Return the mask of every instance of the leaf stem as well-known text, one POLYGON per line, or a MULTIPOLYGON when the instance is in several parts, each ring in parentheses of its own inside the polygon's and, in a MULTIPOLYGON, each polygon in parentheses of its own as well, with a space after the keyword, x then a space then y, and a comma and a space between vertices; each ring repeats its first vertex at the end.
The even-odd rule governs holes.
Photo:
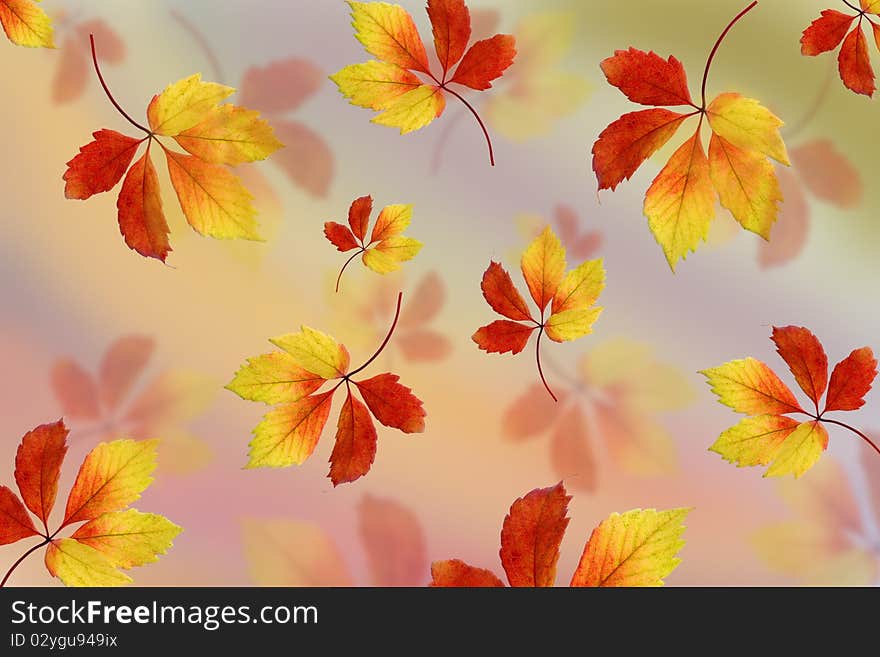
POLYGON ((861 15, 864 16, 865 12, 859 7, 857 7, 852 4, 847 0, 842 0, 844 4, 848 6, 852 9, 858 12, 860 16, 861 15))
POLYGON ((542 324, 536 341, 536 359, 539 375, 545 388, 556 403, 558 399, 551 389, 544 375, 541 362, 540 349, 540 345, 541 339, 544 333, 544 326, 542 324))
POLYGON ((706 89, 709 71, 715 56, 722 42, 734 25, 758 4, 758 0, 754 0, 751 4, 738 14, 728 25, 719 37, 714 46, 707 61, 702 80, 701 90, 702 100, 702 110, 705 111, 707 105, 706 98, 706 89))
POLYGON ((384 340, 374 354, 362 366, 347 374, 344 378, 347 380, 367 368, 383 351, 389 342, 393 334, 399 319, 401 310, 402 297, 403 293, 401 291, 398 296, 395 314, 392 324, 384 340))
POLYGON ((809 109, 803 115, 791 128, 784 129, 785 139, 790 140, 799 134, 810 124, 824 104, 828 97, 831 84, 834 77, 834 73, 837 69, 837 60, 833 58, 829 58, 829 65, 821 88, 809 109))
POLYGON ((209 44, 204 34, 188 19, 181 13, 174 9, 170 9, 170 14, 193 39, 207 59, 213 74, 214 80, 218 82, 225 82, 226 79, 223 70, 215 53, 209 44))
POLYGON ((847 429, 856 434, 866 442, 880 455, 880 447, 865 434, 851 426, 845 423, 836 420, 824 418, 819 418, 821 422, 826 422, 832 424, 834 424, 847 429))
POLYGON ((33 546, 24 553, 18 560, 14 562, 0 582, 0 588, 4 588, 11 575, 22 562, 35 551, 49 543, 50 539, 44 536, 43 542, 33 546))
POLYGON ((110 91, 104 79, 99 66, 96 52, 94 34, 89 34, 92 58, 99 81, 111 103, 124 118, 131 124, 149 135, 152 135, 152 131, 142 125, 129 116, 121 106, 117 102, 110 91))
POLYGON ((441 88, 448 92, 457 98, 469 109, 476 119, 479 125, 482 130, 487 142, 489 153, 490 162, 491 166, 495 166, 494 152, 490 136, 484 123, 474 107, 461 95, 443 84, 440 88, 441 88))
POLYGON ((359 250, 354 253, 344 264, 340 271, 336 281, 335 292, 338 293, 342 276, 345 270, 352 261, 359 255, 366 252, 366 248, 362 246, 359 250))

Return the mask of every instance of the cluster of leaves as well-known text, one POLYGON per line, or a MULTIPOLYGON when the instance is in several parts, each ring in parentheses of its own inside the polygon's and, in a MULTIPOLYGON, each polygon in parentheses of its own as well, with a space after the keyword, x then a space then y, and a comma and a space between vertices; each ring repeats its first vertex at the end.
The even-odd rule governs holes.
POLYGON ((396 204, 384 207, 379 214, 374 225, 368 242, 366 236, 374 200, 369 195, 353 200, 348 215, 348 226, 335 222, 325 222, 324 233, 327 239, 341 252, 356 251, 341 268, 336 284, 337 293, 344 270, 355 257, 361 254, 363 265, 380 274, 386 274, 400 269, 400 263, 414 258, 424 245, 417 240, 402 235, 411 222, 413 205, 396 204))
POLYGON ((838 65, 840 77, 846 87, 856 93, 872 97, 876 89, 874 71, 871 64, 867 41, 862 29, 863 21, 867 21, 871 26, 876 44, 880 49, 880 25, 870 18, 868 14, 880 16, 880 0, 859 0, 860 8, 855 6, 844 0, 844 4, 858 13, 851 14, 829 9, 822 11, 821 16, 804 30, 801 40, 801 53, 806 56, 815 56, 841 47, 838 57, 838 65), (850 27, 857 17, 858 23, 850 32, 850 27))
POLYGON ((22 498, 5 486, 0 486, 0 546, 35 536, 42 537, 42 542, 29 549, 9 570, 0 585, 4 585, 23 558, 46 545, 45 564, 50 574, 70 586, 116 586, 132 582, 131 578, 120 570, 152 563, 168 550, 182 529, 160 515, 145 513, 129 507, 152 482, 151 474, 155 468, 157 440, 137 441, 124 439, 98 444, 84 459, 67 499, 63 521, 53 532, 47 528, 56 499, 61 468, 67 451, 67 429, 61 420, 55 423, 41 425, 24 435, 16 453, 14 476, 22 498), (58 538, 61 531, 74 525, 79 525, 69 537, 58 538), (40 520, 42 532, 35 526, 28 510, 40 520))
POLYGON ((0 0, 0 22, 9 40, 18 45, 29 47, 37 47, 54 48, 52 21, 48 16, 36 3, 40 0, 0 0))
POLYGON ((464 0, 428 0, 427 10, 432 26, 436 54, 443 71, 439 77, 432 72, 424 45, 411 15, 402 6, 381 2, 349 2, 355 35, 367 52, 378 59, 348 66, 331 76, 343 95, 354 105, 382 112, 371 120, 380 125, 399 128, 402 135, 425 127, 442 114, 446 105, 445 92, 455 96, 471 110, 482 128, 489 146, 490 162, 494 165, 494 155, 488 133, 475 110, 450 84, 457 84, 478 91, 489 89, 512 63, 516 53, 514 36, 497 34, 491 38, 478 41, 468 48, 471 36, 471 17, 464 0), (430 77, 430 82, 423 82, 419 75, 430 77))
POLYGON ((51 386, 66 418, 75 422, 75 436, 81 437, 87 433, 97 433, 102 439, 121 434, 144 439, 159 435, 163 437, 161 447, 163 472, 187 473, 200 468, 211 458, 211 450, 205 442, 184 427, 204 411, 215 397, 215 383, 204 376, 185 370, 168 370, 149 380, 132 396, 153 354, 155 343, 151 338, 139 334, 120 337, 108 347, 94 376, 71 358, 61 358, 54 363, 50 376, 51 386))
POLYGON ((825 416, 828 412, 857 410, 865 404, 864 397, 870 391, 877 373, 877 360, 869 346, 857 349, 835 365, 829 380, 827 356, 821 343, 807 328, 788 326, 773 329, 772 339, 780 356, 786 363, 799 386, 813 404, 814 412, 804 410, 788 387, 767 364, 753 358, 732 361, 702 372, 721 403, 748 417, 724 432, 710 449, 738 467, 770 465, 764 476, 778 476, 789 474, 800 477, 815 464, 828 445, 829 437, 825 424, 834 424, 853 431, 880 453, 880 449, 865 435, 848 425, 825 416), (791 414, 807 415, 809 420, 801 422, 791 418, 791 414), (823 411, 818 410, 824 395, 825 401, 823 411))
POLYGON ((150 148, 155 141, 166 154, 169 176, 189 225, 200 234, 222 239, 260 240, 251 195, 238 178, 224 166, 264 159, 282 146, 269 124, 254 111, 221 102, 236 91, 231 87, 202 81, 199 73, 172 84, 151 100, 147 109, 148 129, 130 118, 112 97, 100 73, 92 40, 92 53, 99 78, 112 103, 130 123, 147 135, 139 139, 106 129, 93 133, 94 141, 80 148, 80 153, 67 163, 65 196, 72 199, 86 199, 97 193, 109 191, 125 176, 117 202, 119 228, 127 245, 142 255, 164 261, 171 250, 168 238, 169 230, 164 214, 157 173, 150 157, 150 148), (190 155, 169 149, 159 137, 170 137, 190 155), (146 141, 147 146, 144 154, 128 169, 140 145, 146 141))
MULTIPOLYGON (((354 578, 334 539, 319 526, 285 519, 246 519, 243 524, 244 551, 254 582, 261 586, 353 586, 354 578)), ((413 511, 394 500, 365 495, 357 507, 359 534, 370 572, 370 585, 382 587, 417 586, 424 584, 428 563, 425 535, 418 518, 413 511)))
POLYGON ((620 50, 600 64, 608 82, 619 89, 630 100, 654 108, 625 114, 602 132, 593 147, 593 167, 601 189, 615 189, 623 181, 630 178, 646 160, 669 141, 686 119, 699 115, 699 123, 693 135, 678 148, 653 182, 645 196, 644 210, 651 231, 663 250, 671 269, 706 240, 715 211, 716 196, 744 228, 768 240, 782 197, 770 158, 788 166, 789 159, 778 129, 783 123, 759 102, 736 93, 723 93, 707 104, 706 83, 711 64, 721 42, 736 21, 758 3, 755 2, 737 16, 720 37, 707 61, 702 85, 702 104, 698 106, 692 100, 684 67, 674 56, 666 60, 656 54, 635 49, 620 50), (705 118, 712 131, 707 158, 702 142, 701 130, 705 118), (672 111, 662 106, 690 106, 694 110, 686 113, 672 111))
MULTIPOLYGON (((550 432, 550 460, 555 472, 571 486, 586 491, 595 491, 598 477, 597 447, 602 444, 616 467, 639 476, 667 474, 676 469, 675 446, 669 433, 659 420, 658 413, 686 407, 694 397, 690 384, 676 367, 657 361, 647 346, 625 339, 614 339, 599 344, 583 356, 574 377, 558 372, 565 385, 558 389, 559 406, 549 399, 540 384, 533 384, 504 410, 502 432, 510 441, 521 442, 550 432)), ((548 361, 548 369, 557 369, 552 361, 548 361)))
MULTIPOLYGON (((685 528, 682 524, 690 509, 681 508, 665 511, 634 509, 623 514, 613 513, 595 528, 586 544, 570 583, 571 587, 663 586, 665 579, 682 561, 676 556, 684 544, 681 536, 685 528)), ((502 526, 500 556, 509 585, 513 587, 551 587, 555 585, 560 546, 569 521, 567 514, 570 498, 561 482, 553 487, 533 490, 512 504, 502 526)), ((505 585, 492 571, 472 566, 460 560, 435 561, 431 566, 432 586, 449 587, 500 587, 505 585)))
POLYGON ((400 313, 402 293, 399 297, 395 319, 385 340, 373 356, 360 367, 351 370, 349 351, 327 334, 305 326, 298 332, 270 339, 271 343, 283 350, 251 358, 239 370, 227 388, 244 399, 278 406, 267 414, 253 432, 247 468, 301 465, 314 450, 329 416, 334 392, 344 383, 347 395, 338 419, 335 445, 330 457, 329 476, 334 486, 354 481, 369 471, 376 453, 377 435, 371 415, 384 425, 408 433, 424 432, 426 414, 419 399, 390 372, 359 381, 352 378, 368 367, 380 354, 391 338, 400 313), (329 391, 317 393, 326 381, 339 381, 329 391), (352 383, 360 393, 363 403, 352 394, 352 383))
POLYGON ((471 338, 483 350, 489 353, 521 353, 535 329, 539 331, 536 343, 537 362, 540 376, 550 395, 556 399, 543 374, 540 359, 540 340, 544 333, 555 342, 573 341, 590 333, 603 308, 594 306, 605 286, 605 271, 601 260, 586 261, 566 274, 566 251, 549 225, 524 251, 521 261, 521 270, 532 298, 538 307, 540 318, 536 320, 505 269, 498 262, 491 262, 483 276, 481 286, 484 297, 493 310, 504 317, 478 329, 471 338), (544 320, 548 304, 551 310, 550 316, 544 320))

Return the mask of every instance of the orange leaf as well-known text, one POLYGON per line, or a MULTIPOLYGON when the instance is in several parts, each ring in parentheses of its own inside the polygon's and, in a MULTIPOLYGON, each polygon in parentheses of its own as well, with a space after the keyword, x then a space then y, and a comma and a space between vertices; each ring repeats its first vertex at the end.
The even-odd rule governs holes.
POLYGON ((294 402, 279 407, 269 412, 253 431, 253 438, 250 444, 248 468, 265 467, 283 467, 302 464, 314 451, 329 416, 334 390, 327 392, 303 397, 294 402))
POLYGON ((463 0, 428 0, 427 11, 431 22, 436 53, 445 75, 461 58, 471 37, 471 20, 469 11, 463 0))
POLYGON ((149 149, 131 168, 127 174, 117 201, 119 227, 126 243, 132 249, 144 256, 156 258, 164 262, 171 248, 168 239, 169 229, 163 212, 158 177, 149 155, 149 149))
POLYGON ((497 320, 479 329, 473 334, 472 339, 481 349, 489 353, 508 353, 517 354, 523 351, 532 333, 537 327, 525 325, 507 320, 497 320))
POLYGON ((67 163, 68 168, 63 177, 65 181, 65 198, 85 200, 95 194, 109 191, 120 181, 128 168, 142 140, 132 138, 112 130, 103 129, 93 133, 94 140, 80 148, 80 153, 67 163))
POLYGON ((614 56, 603 61, 600 65, 609 83, 621 90, 631 101, 646 105, 667 106, 692 105, 686 74, 680 61, 670 56, 667 61, 655 53, 630 48, 626 50, 617 50, 614 56))
POLYGON ((792 392, 766 364, 753 358, 749 358, 729 362, 719 367, 705 370, 701 372, 706 377, 713 392, 719 397, 719 401, 737 412, 751 415, 766 414, 782 414, 802 411, 792 392))
POLYGON ((837 48, 844 39, 856 15, 848 15, 835 10, 822 10, 821 17, 815 20, 804 32, 801 39, 801 51, 803 55, 814 56, 837 48))
POLYGON ((867 41, 861 27, 857 26, 849 34, 844 41, 840 51, 838 59, 840 76, 845 85, 854 92, 871 97, 876 89, 874 72, 870 60, 867 47, 867 41))
POLYGON ((351 231, 347 226, 334 222, 325 222, 324 227, 324 233, 327 239, 341 252, 345 252, 354 249, 358 247, 358 243, 351 231))
POLYGON ((64 415, 76 418, 91 419, 97 418, 100 414, 97 387, 91 375, 73 361, 65 359, 59 359, 53 366, 50 377, 52 388, 62 407, 64 415))
POLYGON ((15 493, 6 486, 0 486, 0 545, 6 545, 31 536, 39 535, 25 507, 15 493))
POLYGON ((422 402, 412 393, 411 389, 398 383, 399 378, 396 374, 384 373, 362 381, 355 382, 369 409, 379 422, 386 426, 396 428, 406 433, 419 433, 424 431, 426 414, 422 406, 422 402))
POLYGON ((335 445, 330 457, 331 466, 329 475, 334 486, 354 481, 368 472, 375 458, 377 439, 376 430, 366 406, 349 393, 339 415, 335 445))
POLYGON ((431 568, 432 580, 430 586, 435 587, 504 587, 504 583, 491 571, 471 566, 459 560, 436 561, 432 563, 431 568))
POLYGON ((869 347, 864 347, 853 352, 834 367, 828 388, 825 411, 842 411, 857 410, 865 404, 864 397, 871 389, 874 380, 877 374, 877 360, 869 347))
POLYGON ((516 54, 515 41, 514 37, 510 35, 496 35, 488 39, 478 41, 472 45, 462 59, 451 81, 478 90, 485 90, 490 88, 494 80, 503 75, 504 71, 511 65, 516 54))
POLYGON ((500 264, 493 261, 484 273, 481 284, 482 294, 494 311, 507 318, 516 321, 524 321, 533 319, 526 303, 514 285, 509 274, 500 264))
POLYGON ((351 204, 348 215, 348 222, 355 237, 362 242, 365 239, 370 217, 372 213, 373 201, 372 197, 368 195, 356 199, 351 204))
POLYGON ((560 545, 569 521, 566 515, 569 499, 561 482, 554 487, 534 490, 514 502, 505 518, 501 534, 501 561, 511 586, 534 587, 551 587, 555 582, 560 545))
POLYGON ((15 479, 25 505, 46 525, 55 503, 61 467, 67 451, 66 439, 69 433, 62 420, 55 423, 42 425, 25 434, 17 450, 15 462, 15 479))
POLYGON ((828 384, 828 360, 824 350, 817 337, 806 328, 793 326, 788 326, 782 328, 774 327, 772 337, 779 354, 788 365, 799 386, 817 406, 828 384))
POLYGON ((392 500, 365 495, 358 507, 359 527, 374 585, 383 587, 423 585, 427 562, 427 552, 424 533, 417 517, 411 510, 392 500))

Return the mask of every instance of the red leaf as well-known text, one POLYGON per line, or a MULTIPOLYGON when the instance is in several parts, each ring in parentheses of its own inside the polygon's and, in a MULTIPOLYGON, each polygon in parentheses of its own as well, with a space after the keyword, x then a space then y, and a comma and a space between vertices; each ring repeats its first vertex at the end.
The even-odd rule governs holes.
POLYGON ((306 100, 317 92, 325 78, 321 70, 309 60, 295 57, 274 61, 262 67, 253 67, 247 70, 241 84, 241 105, 258 110, 266 114, 276 114, 295 110, 306 100))
POLYGON ((553 487, 534 490, 514 502, 505 518, 501 534, 501 560, 511 586, 530 587, 550 587, 554 585, 560 545, 569 521, 566 516, 569 499, 562 482, 553 487))
POLYGON ((61 419, 55 423, 41 425, 25 434, 16 453, 14 476, 25 505, 46 525, 56 500, 60 472, 67 450, 66 440, 69 433, 61 419))
POLYGON ((55 394, 61 405, 64 415, 75 418, 90 419, 97 418, 100 414, 97 387, 91 375, 74 362, 66 359, 60 359, 54 364, 50 376, 51 385, 55 394))
POLYGON ((164 262, 171 249, 168 238, 169 230, 163 211, 158 176, 150 158, 148 150, 128 171, 117 201, 119 227, 126 243, 129 247, 144 256, 156 258, 164 262))
POLYGON ((359 198, 352 202, 349 210, 348 221, 354 235, 362 242, 365 238, 372 209, 373 201, 372 197, 368 195, 359 198))
POLYGON ((466 48, 471 36, 471 23, 469 11, 463 0, 428 0, 427 11, 431 22, 436 53, 445 74, 460 60, 466 48))
POLYGON ((476 90, 484 90, 490 88, 492 81, 501 76, 512 63, 516 53, 514 36, 508 35, 496 35, 488 39, 478 41, 472 45, 464 56, 451 81, 464 85, 476 90))
POLYGON ((846 87, 857 93, 872 97, 875 90, 875 78, 873 69, 871 65, 867 47, 867 42, 860 26, 856 26, 845 39, 838 58, 840 76, 846 87))
POLYGON ((472 339, 481 349, 489 353, 507 353, 518 354, 524 349, 535 326, 529 326, 506 320, 497 320, 475 331, 472 339))
POLYGON ((432 562, 431 568, 432 580, 429 586, 436 587, 503 587, 504 583, 491 571, 471 566, 458 559, 443 561, 432 562))
POLYGON ((389 373, 383 373, 366 380, 358 382, 354 382, 360 391, 370 411, 383 425, 399 429, 406 433, 419 433, 424 431, 426 414, 421 401, 412 393, 411 389, 398 383, 399 376, 389 373))
POLYGON ((793 326, 779 328, 773 327, 772 339, 777 347, 777 352, 788 365, 798 384, 804 392, 817 406, 828 384, 828 360, 824 350, 818 338, 806 328, 793 326))
POLYGON ((494 310, 503 316, 516 321, 523 321, 532 319, 528 306, 514 285, 509 274, 500 264, 493 261, 484 273, 481 283, 481 288, 485 299, 494 310))
POLYGON ((360 524, 360 531, 372 577, 372 585, 385 587, 398 586, 418 586, 423 584, 428 562, 424 533, 416 515, 409 509, 392 500, 365 495, 358 508, 360 524))
POLYGON ((116 185, 125 173, 134 156, 140 141, 112 130, 103 129, 93 133, 94 140, 80 148, 80 153, 67 163, 68 168, 63 177, 66 182, 65 189, 65 198, 84 200, 95 194, 108 191, 116 185))
POLYGON ((359 247, 358 243, 351 231, 348 227, 336 222, 325 222, 324 227, 324 233, 327 239, 341 252, 345 252, 359 247))
POLYGON ((654 52, 645 52, 632 48, 626 50, 617 50, 613 56, 603 61, 600 65, 609 83, 621 90, 631 101, 646 105, 667 106, 690 105, 692 100, 688 87, 687 77, 681 62, 674 57, 665 60, 654 52))
POLYGON ((801 39, 801 51, 803 55, 813 56, 836 49, 844 39, 849 28, 856 16, 845 14, 835 10, 829 9, 822 11, 821 17, 815 20, 804 32, 801 39))
POLYGON ((354 481, 368 472, 375 456, 377 443, 377 434, 367 407, 349 393, 340 412, 337 427, 336 441, 330 457, 331 465, 329 475, 334 486, 354 481))
POLYGON ((109 347, 102 360, 99 369, 99 377, 101 398, 106 408, 110 410, 115 409, 126 396, 143 371, 152 355, 155 345, 152 338, 136 335, 120 337, 109 347))
POLYGON ((854 351, 836 365, 831 376, 826 403, 825 412, 837 410, 842 411, 856 410, 862 407, 865 402, 863 398, 871 389, 874 380, 877 374, 877 360, 868 346, 854 351))
POLYGON ((39 535, 25 507, 12 490, 5 486, 0 486, 0 545, 10 544, 27 537, 39 535))

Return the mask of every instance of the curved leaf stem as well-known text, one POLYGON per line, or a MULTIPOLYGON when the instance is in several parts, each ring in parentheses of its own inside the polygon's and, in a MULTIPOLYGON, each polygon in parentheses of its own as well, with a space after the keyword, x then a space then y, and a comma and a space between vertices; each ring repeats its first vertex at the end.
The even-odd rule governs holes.
POLYGON ((541 339, 544 333, 544 326, 541 324, 536 342, 536 359, 539 375, 545 388, 556 403, 558 399, 551 389, 544 375, 541 362, 540 347, 541 339))
POLYGON ((703 75, 701 88, 702 104, 702 111, 705 111, 707 105, 706 98, 706 89, 709 71, 715 56, 723 40, 737 22, 742 18, 758 4, 758 0, 755 0, 736 16, 728 25, 718 38, 711 52, 706 64, 703 75))
POLYGON ((799 134, 810 124, 824 104, 827 99, 834 73, 837 69, 837 60, 833 58, 829 58, 829 64, 824 81, 816 97, 810 107, 796 123, 789 129, 784 131, 786 140, 790 140, 799 134))
POLYGON ((89 35, 93 63, 100 83, 111 103, 124 118, 135 127, 152 136, 152 131, 142 125, 136 121, 130 116, 124 110, 115 99, 109 89, 104 79, 99 66, 96 51, 94 34, 89 35))
POLYGON ((0 588, 4 588, 11 575, 20 564, 31 554, 40 548, 46 545, 50 542, 49 538, 44 536, 43 542, 33 546, 24 553, 19 559, 14 562, 0 582, 0 588))
POLYGON ((490 136, 484 123, 474 107, 461 95, 455 91, 444 85, 440 87, 460 100, 470 111, 473 114, 482 130, 487 142, 489 153, 490 162, 491 166, 495 166, 494 152, 490 136))
POLYGON ((880 455, 880 447, 866 435, 848 424, 836 420, 819 417, 820 421, 836 425, 847 429, 856 434, 867 443, 880 455))
POLYGON ((170 13, 173 19, 191 36, 205 56, 212 71, 214 80, 218 82, 224 82, 226 79, 221 65, 213 49, 212 49, 205 36, 192 22, 181 13, 174 9, 170 9, 170 13))
POLYGON ((842 0, 844 4, 845 4, 852 9, 858 12, 860 16, 864 16, 865 12, 859 7, 857 7, 849 2, 848 0, 842 0))
POLYGON ((352 261, 359 255, 366 252, 366 247, 360 247, 360 250, 356 251, 344 264, 340 271, 336 281, 335 292, 338 293, 342 276, 345 270, 352 261))
POLYGON ((361 366, 348 374, 344 378, 347 380, 367 368, 383 351, 389 342, 393 334, 399 319, 401 310, 402 297, 403 293, 401 291, 398 296, 396 309, 393 321, 388 333, 376 352, 361 366))

